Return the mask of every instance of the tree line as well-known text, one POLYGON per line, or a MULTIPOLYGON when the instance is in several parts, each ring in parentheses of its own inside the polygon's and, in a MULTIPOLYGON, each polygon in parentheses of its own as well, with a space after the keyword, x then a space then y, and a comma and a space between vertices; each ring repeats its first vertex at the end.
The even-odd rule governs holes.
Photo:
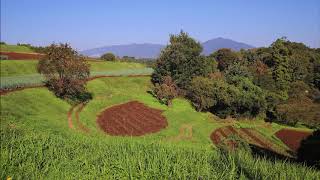
POLYGON ((152 77, 152 81, 154 85, 153 93, 163 103, 170 105, 172 99, 178 96, 184 97, 190 100, 194 107, 199 111, 209 111, 222 118, 230 117, 239 118, 243 117, 250 118, 254 118, 258 117, 269 121, 282 123, 294 126, 298 124, 302 124, 311 127, 320 127, 320 49, 309 48, 302 43, 292 42, 284 38, 278 39, 268 47, 250 49, 237 52, 224 48, 217 51, 208 56, 202 55, 202 48, 201 44, 192 38, 186 32, 181 31, 180 34, 170 36, 170 43, 162 51, 156 63, 152 77))

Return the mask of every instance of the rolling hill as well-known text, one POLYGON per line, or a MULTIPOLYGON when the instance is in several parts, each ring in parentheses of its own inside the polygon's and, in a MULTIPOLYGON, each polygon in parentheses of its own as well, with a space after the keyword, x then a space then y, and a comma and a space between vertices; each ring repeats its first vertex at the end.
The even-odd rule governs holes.
MULTIPOLYGON (((145 44, 136 44, 118 45, 106 46, 98 48, 90 49, 82 51, 80 53, 87 56, 94 57, 98 57, 105 53, 110 52, 111 52, 118 56, 132 56, 138 58, 156 58, 160 53, 161 49, 165 47, 165 45, 157 44, 143 43, 145 44)), ((220 38, 215 38, 202 43, 203 48, 203 52, 206 56, 217 50, 221 48, 230 48, 236 51, 240 50, 241 49, 249 49, 255 47, 244 43, 234 41, 230 39, 220 38)))

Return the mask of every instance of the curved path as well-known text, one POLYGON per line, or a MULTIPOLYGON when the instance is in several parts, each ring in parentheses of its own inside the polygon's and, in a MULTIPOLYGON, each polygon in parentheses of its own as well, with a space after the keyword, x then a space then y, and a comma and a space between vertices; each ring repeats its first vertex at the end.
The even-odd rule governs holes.
POLYGON ((79 113, 82 111, 86 104, 82 103, 79 104, 71 107, 67 114, 68 126, 71 129, 76 129, 80 131, 85 133, 89 133, 90 131, 90 129, 83 124, 81 122, 79 117, 79 113), (75 112, 76 124, 76 128, 75 125, 73 123, 72 116, 73 112, 75 112))

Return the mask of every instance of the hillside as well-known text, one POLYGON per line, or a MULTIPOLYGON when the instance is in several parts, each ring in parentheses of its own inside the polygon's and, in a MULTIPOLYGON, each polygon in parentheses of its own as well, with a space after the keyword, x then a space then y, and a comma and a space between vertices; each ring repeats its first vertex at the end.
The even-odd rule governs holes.
MULTIPOLYGON (((82 51, 79 53, 92 57, 99 57, 103 54, 109 52, 111 52, 118 56, 122 57, 123 56, 132 56, 138 58, 155 58, 159 55, 162 48, 164 48, 164 45, 156 44, 150 44, 147 43, 143 44, 136 44, 120 45, 108 46, 97 48, 82 51)), ((241 49, 246 49, 253 48, 253 46, 243 43, 234 41, 229 39, 219 38, 215 38, 202 43, 203 48, 203 52, 206 56, 217 50, 221 48, 229 48, 233 50, 237 51, 241 49)))
POLYGON ((4 44, 0 44, 0 52, 9 52, 24 53, 34 53, 34 51, 28 47, 24 46, 12 45, 5 44, 4 46, 4 44))
MULTIPOLYGON (((255 158, 243 151, 227 155, 217 150, 209 138, 211 132, 224 125, 213 119, 205 113, 196 112, 185 99, 176 99, 171 108, 162 105, 146 92, 150 82, 148 77, 138 78, 123 78, 104 78, 91 81, 87 87, 94 97, 84 108, 76 107, 71 117, 72 128, 68 125, 67 114, 72 110, 70 105, 64 101, 57 98, 45 88, 29 89, 12 93, 1 97, 2 112, 1 119, 1 167, 2 171, 1 178, 11 177, 15 179, 28 177, 33 179, 54 178, 80 178, 89 179, 99 177, 120 179, 127 178, 140 179, 161 178, 165 177, 175 179, 183 178, 190 179, 196 179, 200 177, 207 179, 260 179, 264 177, 276 178, 284 176, 290 179, 295 178, 299 179, 320 177, 319 172, 300 165, 285 163, 278 160, 274 162, 265 159, 255 158), (134 100, 142 101, 146 106, 162 110, 170 125, 162 131, 140 137, 116 137, 105 134, 96 123, 96 116, 105 108, 134 100), (183 132, 182 128, 189 125, 192 131, 191 135, 187 132, 183 132), (87 131, 82 130, 82 126, 87 127, 87 131)), ((242 122, 242 126, 260 127, 259 123, 255 124, 242 122)), ((274 124, 272 130, 281 129, 281 127, 274 124)), ((265 131, 268 135, 271 139, 272 131, 265 131)))

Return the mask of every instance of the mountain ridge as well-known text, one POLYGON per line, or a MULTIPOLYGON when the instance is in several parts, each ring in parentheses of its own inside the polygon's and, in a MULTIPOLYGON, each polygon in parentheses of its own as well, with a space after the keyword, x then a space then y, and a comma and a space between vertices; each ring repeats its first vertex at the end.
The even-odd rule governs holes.
MULTIPOLYGON (((108 52, 112 52, 113 53, 117 56, 123 57, 124 56, 132 56, 138 58, 157 58, 161 51, 161 49, 165 47, 165 45, 153 43, 129 43, 131 44, 103 46, 96 48, 80 51, 80 55, 81 54, 92 57, 99 57, 103 54, 108 52)), ((208 55, 217 50, 223 48, 229 48, 233 50, 238 51, 241 49, 247 49, 254 48, 254 46, 245 43, 239 42, 233 40, 220 37, 212 39, 206 41, 200 44, 203 46, 203 54, 208 55)))

